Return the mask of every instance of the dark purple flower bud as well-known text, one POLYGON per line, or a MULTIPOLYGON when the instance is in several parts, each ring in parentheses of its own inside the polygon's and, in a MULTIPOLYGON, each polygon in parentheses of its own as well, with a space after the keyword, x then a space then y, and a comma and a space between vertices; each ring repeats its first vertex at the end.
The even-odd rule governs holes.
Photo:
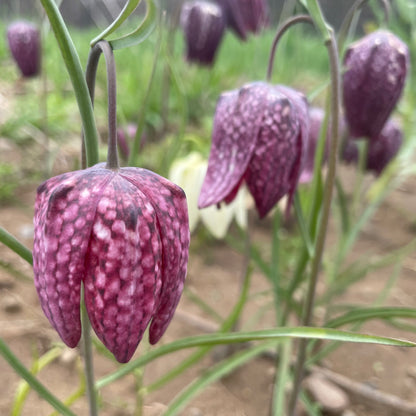
POLYGON ((401 129, 397 123, 391 120, 388 120, 378 137, 370 141, 367 156, 367 170, 373 171, 379 176, 385 168, 397 154, 403 142, 403 134, 401 129))
POLYGON ((213 64, 218 48, 224 33, 226 23, 222 8, 219 5, 205 1, 196 0, 184 3, 181 13, 181 24, 185 34, 186 50, 186 57, 188 61, 198 63, 209 66, 213 64))
POLYGON ((12 55, 24 77, 30 77, 35 76, 39 73, 40 67, 41 52, 40 41, 40 34, 38 28, 31 23, 24 21, 18 21, 10 25, 7 30, 7 37, 10 50, 12 55))
MULTIPOLYGON (((398 123, 392 120, 388 120, 378 137, 368 140, 367 156, 366 157, 366 170, 373 171, 376 175, 380 175, 386 167, 393 159, 397 154, 403 142, 403 133, 398 123)), ((347 163, 357 163, 359 155, 358 147, 356 141, 350 138, 346 140, 342 149, 342 159, 347 163)))
POLYGON ((389 31, 379 30, 352 44, 347 50, 344 61, 345 69, 343 80, 343 95, 346 119, 352 137, 364 137, 373 138, 378 136, 399 99, 403 89, 409 65, 409 53, 407 45, 389 31))
POLYGON ((241 183, 245 181, 254 199, 260 217, 264 217, 284 195, 289 194, 290 202, 297 184, 304 154, 304 143, 307 133, 307 104, 302 95, 284 87, 258 82, 244 85, 240 90, 234 90, 221 95, 217 104, 214 122, 212 143, 207 172, 202 187, 198 202, 199 208, 230 201, 234 198, 241 183))
POLYGON ((38 187, 34 219, 35 231, 33 257, 35 284, 43 311, 62 339, 69 347, 76 347, 81 335, 80 312, 80 291, 82 282, 85 289, 85 303, 92 326, 98 337, 120 362, 127 362, 132 356, 150 321, 149 338, 152 344, 156 343, 164 333, 173 315, 182 292, 187 266, 189 239, 189 233, 186 198, 183 191, 171 182, 147 170, 138 168, 122 168, 116 171, 106 169, 102 163, 89 169, 67 173, 50 179, 38 187))
POLYGON ((218 2, 224 9, 227 21, 227 25, 231 28, 240 39, 246 40, 248 33, 258 33, 265 25, 267 21, 267 6, 265 0, 217 0, 218 2))

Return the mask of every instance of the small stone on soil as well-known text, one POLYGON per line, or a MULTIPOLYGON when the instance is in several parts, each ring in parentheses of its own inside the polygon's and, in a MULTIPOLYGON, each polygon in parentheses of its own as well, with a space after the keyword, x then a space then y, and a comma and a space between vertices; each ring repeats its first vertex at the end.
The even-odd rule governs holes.
POLYGON ((308 392, 310 393, 314 400, 320 404, 323 410, 332 415, 341 415, 350 404, 349 398, 345 392, 322 376, 317 374, 313 374, 305 380, 305 386, 308 392))
POLYGON ((15 313, 20 312, 22 308, 21 304, 18 299, 17 299, 13 296, 8 295, 4 295, 1 302, 1 306, 3 310, 7 313, 15 313))

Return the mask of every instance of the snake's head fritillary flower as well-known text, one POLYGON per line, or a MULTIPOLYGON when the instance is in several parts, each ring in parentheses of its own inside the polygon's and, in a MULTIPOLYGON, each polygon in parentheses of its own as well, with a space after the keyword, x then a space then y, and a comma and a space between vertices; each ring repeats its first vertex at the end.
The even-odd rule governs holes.
POLYGON ((385 30, 379 30, 366 36, 349 47, 346 53, 344 61, 345 71, 343 78, 343 94, 345 114, 350 133, 354 137, 361 137, 374 138, 378 136, 398 101, 403 90, 409 65, 409 51, 407 45, 392 33, 385 30))
POLYGON ((181 12, 181 25, 184 31, 186 47, 186 57, 189 62, 194 62, 209 66, 213 65, 218 48, 223 37, 226 24, 223 9, 215 3, 201 0, 195 0, 183 4, 181 12))
POLYGON ((7 32, 7 37, 9 46, 11 53, 21 72, 24 77, 31 77, 35 76, 39 73, 41 56, 40 33, 37 27, 32 23, 25 21, 18 21, 9 25, 7 32))
POLYGON ((150 343, 155 344, 166 330, 181 296, 187 267, 189 240, 189 230, 185 194, 178 186, 150 171, 138 168, 107 169, 101 164, 91 168, 63 174, 48 180, 38 187, 34 219, 35 231, 33 255, 35 284, 43 311, 64 342, 71 347, 76 347, 81 336, 80 307, 81 283, 84 287, 86 308, 93 328, 99 338, 119 362, 128 362, 136 349, 146 328, 150 324, 149 335, 150 343))
MULTIPOLYGON (((380 175, 390 162, 392 161, 399 151, 403 141, 403 134, 399 124, 396 121, 389 119, 378 136, 367 141, 366 170, 374 172, 376 175, 380 175)), ((357 163, 359 158, 359 152, 357 144, 354 139, 348 138, 343 144, 341 156, 346 163, 357 163)))
POLYGON ((298 182, 305 152, 305 142, 307 138, 308 122, 306 99, 299 93, 286 87, 276 86, 261 82, 245 84, 241 89, 223 93, 218 100, 214 121, 212 142, 207 171, 202 187, 198 203, 199 208, 231 202, 234 198, 241 184, 244 180, 254 199, 260 218, 264 217, 284 195, 288 194, 290 203, 298 182))
POLYGON ((258 33, 265 25, 267 21, 267 5, 265 0, 217 0, 224 10, 227 22, 227 24, 236 35, 242 40, 246 40, 249 33, 258 33))
POLYGON ((239 226, 244 229, 247 227, 247 206, 246 199, 247 195, 245 187, 241 187, 235 199, 228 205, 219 207, 212 206, 199 210, 197 206, 198 196, 206 173, 208 162, 199 152, 192 152, 183 158, 174 161, 170 170, 169 176, 172 181, 182 187, 187 197, 190 232, 194 231, 200 219, 212 235, 218 239, 223 239, 226 235, 231 223, 234 218, 239 226))

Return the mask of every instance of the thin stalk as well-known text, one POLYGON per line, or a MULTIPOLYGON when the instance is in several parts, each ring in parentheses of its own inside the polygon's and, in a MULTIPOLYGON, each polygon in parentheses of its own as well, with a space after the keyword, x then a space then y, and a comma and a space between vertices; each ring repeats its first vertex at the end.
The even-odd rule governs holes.
POLYGON ((98 162, 98 133, 94 117, 92 105, 84 75, 78 55, 74 45, 58 7, 53 0, 40 0, 43 7, 47 15, 56 38, 73 86, 81 117, 83 126, 87 165, 92 166, 98 162))
POLYGON ((272 44, 272 47, 270 52, 266 80, 270 81, 271 79, 273 68, 276 49, 279 42, 284 33, 293 25, 299 23, 308 23, 313 24, 313 21, 311 17, 307 15, 298 15, 289 19, 281 26, 276 34, 272 44))
POLYGON ((91 48, 87 63, 86 74, 86 79, 92 104, 94 102, 95 82, 98 64, 101 53, 103 53, 106 61, 107 80, 108 100, 108 150, 107 163, 106 168, 116 170, 120 167, 119 166, 117 148, 117 130, 116 107, 116 73, 114 55, 110 45, 107 41, 103 40, 95 44, 93 48, 91 48))
MULTIPOLYGON (((85 302, 81 302, 81 313, 82 335, 82 350, 84 358, 84 370, 86 379, 86 383, 87 389, 86 389, 89 405, 89 416, 98 416, 97 395, 95 386, 93 358, 91 336, 91 326, 85 304, 85 302)), ((84 290, 82 290, 81 297, 84 300, 84 290)))
MULTIPOLYGON (((331 95, 331 132, 333 142, 330 148, 327 177, 324 190, 323 201, 322 214, 317 236, 315 248, 315 255, 312 260, 311 273, 308 286, 302 323, 305 326, 309 326, 312 319, 316 288, 321 264, 330 212, 334 185, 336 176, 336 171, 339 135, 340 91, 340 71, 337 45, 333 29, 327 28, 329 39, 324 42, 326 46, 329 54, 331 79, 332 88, 331 95)), ((307 341, 301 340, 299 344, 299 349, 294 378, 294 385, 289 404, 289 416, 293 416, 301 384, 306 356, 307 341)))

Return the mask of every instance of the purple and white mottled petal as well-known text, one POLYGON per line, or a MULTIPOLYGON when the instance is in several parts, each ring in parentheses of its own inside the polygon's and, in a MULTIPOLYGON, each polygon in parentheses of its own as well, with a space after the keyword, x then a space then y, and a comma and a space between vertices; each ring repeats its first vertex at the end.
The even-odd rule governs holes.
POLYGON ((159 295, 156 299, 155 309, 149 331, 149 342, 154 344, 161 338, 172 318, 182 293, 186 274, 190 236, 186 198, 182 189, 166 179, 145 169, 135 168, 121 168, 120 174, 143 192, 152 204, 156 213, 157 223, 162 244, 162 272, 161 276, 162 286, 159 295))
POLYGON ((263 122, 254 152, 246 173, 246 183, 255 201, 257 210, 262 219, 291 188, 291 176, 294 165, 297 161, 299 152, 297 145, 300 132, 300 126, 296 111, 288 98, 271 85, 263 101, 263 122))
POLYGON ((75 347, 78 343, 81 335, 80 312, 80 289, 85 270, 84 261, 95 213, 97 201, 109 177, 106 170, 92 168, 87 170, 68 173, 50 179, 39 186, 36 199, 34 221, 35 230, 33 256, 34 281, 43 311, 64 342, 71 347, 75 347))
POLYGON ((344 61, 345 71, 343 77, 343 98, 346 118, 352 136, 373 138, 378 136, 396 104, 403 90, 409 65, 409 51, 407 45, 389 31, 379 30, 368 35, 351 45, 345 55, 344 61))
POLYGON ((288 204, 288 210, 292 203, 293 196, 299 181, 302 170, 306 162, 306 158, 308 150, 309 124, 309 108, 307 100, 304 94, 303 94, 298 91, 283 85, 276 85, 277 89, 288 97, 294 106, 300 125, 300 129, 296 146, 297 148, 297 159, 293 166, 291 174, 288 204))
POLYGON ((125 179, 117 172, 110 172, 111 180, 105 188, 98 203, 86 259, 85 302, 92 326, 97 335, 119 362, 127 362, 132 357, 155 310, 155 303, 161 284, 161 243, 158 231, 155 211, 147 197, 135 186, 125 179))
POLYGON ((267 84, 258 82, 246 85, 240 89, 222 94, 217 104, 214 122, 212 143, 207 172, 199 197, 198 206, 202 208, 219 203, 227 199, 230 193, 236 190, 236 186, 241 182, 254 151, 259 133, 264 111, 263 112, 264 101, 268 88, 267 84))

